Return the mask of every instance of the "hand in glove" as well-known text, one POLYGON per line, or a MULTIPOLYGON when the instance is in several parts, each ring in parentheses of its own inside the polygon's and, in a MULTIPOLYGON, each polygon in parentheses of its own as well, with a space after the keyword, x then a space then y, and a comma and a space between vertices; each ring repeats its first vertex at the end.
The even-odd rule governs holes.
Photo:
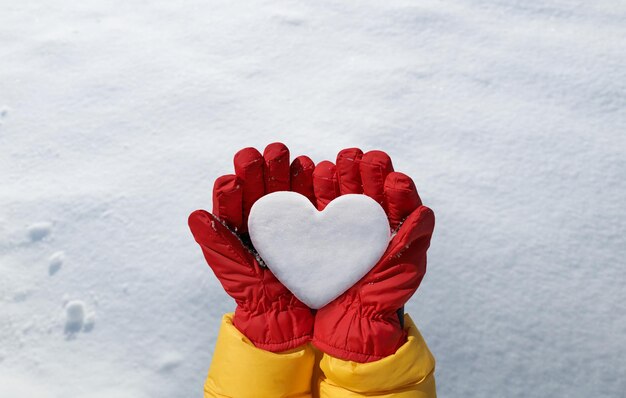
POLYGON ((213 192, 213 214, 203 210, 194 211, 189 218, 189 226, 196 241, 201 247, 205 258, 227 293, 236 300, 237 305, 233 323, 256 347, 274 352, 279 352, 295 348, 309 341, 312 335, 313 317, 310 309, 300 301, 284 286, 274 276, 269 270, 261 265, 255 255, 247 233, 247 219, 253 203, 264 195, 279 190, 292 190, 303 194, 309 198, 313 197, 312 175, 314 167, 313 162, 306 156, 297 157, 290 167, 288 149, 283 144, 276 143, 266 146, 263 156, 254 148, 241 149, 234 157, 235 175, 223 175, 215 181, 213 192))
POLYGON ((313 176, 314 192, 318 209, 322 209, 334 198, 343 194, 364 193, 380 203, 386 212, 392 229, 397 229, 385 253, 369 273, 339 297, 318 311, 315 318, 313 344, 326 353, 337 358, 359 362, 376 361, 392 354, 406 341, 406 334, 397 313, 416 291, 426 271, 426 254, 434 226, 434 213, 422 204, 414 184, 410 177, 394 171, 390 157, 382 151, 371 151, 364 154, 357 148, 340 151, 335 165, 327 161, 318 163, 313 176))

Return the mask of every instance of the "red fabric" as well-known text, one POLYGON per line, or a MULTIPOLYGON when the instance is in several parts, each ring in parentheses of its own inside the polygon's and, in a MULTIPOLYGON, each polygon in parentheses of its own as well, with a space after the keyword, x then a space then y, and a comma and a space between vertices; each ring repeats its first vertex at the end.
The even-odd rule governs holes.
POLYGON ((264 162, 264 167, 265 193, 269 193, 277 191, 284 191, 290 189, 290 175, 289 152, 288 148, 283 143, 272 143, 266 147, 263 154, 264 162))
POLYGON ((242 203, 243 219, 240 231, 247 232, 247 222, 250 210, 254 202, 265 194, 264 171, 264 167, 265 160, 256 148, 248 147, 237 152, 234 157, 234 165, 235 173, 239 182, 242 186, 242 203))
MULTIPOLYGON (((391 160, 387 154, 381 151, 371 151, 364 154, 358 163, 359 174, 354 173, 351 165, 342 164, 340 183, 346 193, 356 190, 356 186, 360 183, 363 192, 382 204, 387 213, 392 230, 402 223, 381 259, 365 277, 338 298, 316 312, 313 343, 323 351, 337 358, 359 362, 368 362, 378 360, 394 353, 406 340, 406 335, 400 325, 396 311, 403 306, 416 291, 426 271, 426 254, 434 226, 434 213, 422 204, 413 181, 405 174, 394 172, 391 160)), ((349 156, 361 152, 353 148, 348 150, 349 156)), ((346 155, 341 152, 338 158, 346 155)))
POLYGON ((316 201, 313 186, 313 172, 315 168, 314 163, 308 156, 302 155, 295 158, 290 167, 290 176, 291 190, 299 193, 309 198, 313 205, 316 205, 316 201))
POLYGON ((359 362, 376 361, 392 354, 406 341, 406 335, 400 324, 396 311, 404 305, 417 289, 426 271, 426 253, 434 226, 434 214, 428 207, 420 206, 411 213, 392 240, 385 254, 369 273, 341 296, 317 312, 315 322, 313 344, 323 351, 337 358, 359 362))
POLYGON ((334 199, 339 195, 339 188, 336 171, 336 167, 331 161, 324 160, 319 163, 316 166, 313 173, 313 186, 316 199, 316 203, 318 210, 322 210, 334 199))
POLYGON ((189 216, 189 226, 196 241, 200 246, 207 262, 228 294, 235 299, 237 306, 233 323, 255 346, 269 351, 278 352, 298 347, 311 339, 313 324, 313 316, 310 309, 296 298, 290 291, 281 284, 267 268, 261 266, 244 242, 248 240, 245 233, 248 214, 253 202, 265 194, 265 175, 270 177, 267 181, 270 191, 289 187, 289 154, 283 144, 270 144, 264 152, 268 158, 262 156, 255 148, 245 148, 237 153, 234 160, 236 175, 219 176, 214 185, 213 200, 213 214, 198 209, 189 216), (239 235, 234 232, 235 228, 239 230, 239 235))
POLYGON ((359 148, 348 148, 340 151, 337 156, 336 163, 338 181, 341 194, 358 194, 363 193, 363 189, 360 174, 360 163, 363 153, 359 148))
POLYGON ((394 353, 407 339, 396 313, 416 291, 426 271, 426 254, 434 226, 434 213, 422 204, 411 177, 394 171, 389 155, 381 151, 371 151, 364 154, 357 148, 345 149, 338 154, 336 165, 329 161, 323 161, 316 165, 307 156, 299 156, 289 166, 289 151, 283 144, 274 143, 267 146, 263 155, 254 148, 244 148, 234 156, 235 174, 221 176, 215 181, 213 196, 213 215, 200 209, 189 216, 189 226, 206 259, 226 291, 237 303, 234 325, 260 348, 277 352, 297 347, 313 337, 313 343, 325 352, 337 358, 359 362, 374 361, 394 353), (288 189, 301 193, 321 210, 340 194, 365 193, 383 205, 393 229, 399 228, 381 259, 368 274, 342 295, 316 313, 314 331, 312 312, 281 284, 267 268, 262 267, 248 248, 247 219, 252 204, 266 193, 288 189))
POLYGON ((403 219, 414 209, 423 204, 419 196, 413 180, 405 174, 398 172, 391 172, 386 177, 384 185, 384 202, 387 208, 387 213, 392 230, 396 228, 403 219))
POLYGON ((243 222, 242 199, 242 188, 236 176, 232 175, 224 175, 215 180, 213 191, 213 214, 224 221, 232 230, 241 230, 243 222))
POLYGON ((371 197, 379 203, 386 209, 386 205, 384 202, 384 182, 388 174, 393 171, 392 163, 390 158, 385 152, 377 150, 373 150, 364 154, 359 162, 363 191, 367 195, 371 197))

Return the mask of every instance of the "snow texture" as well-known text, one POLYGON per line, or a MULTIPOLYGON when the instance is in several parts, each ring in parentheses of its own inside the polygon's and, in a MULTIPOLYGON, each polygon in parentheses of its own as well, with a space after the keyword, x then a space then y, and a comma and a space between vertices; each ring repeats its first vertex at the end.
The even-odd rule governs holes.
POLYGON ((265 263, 273 273, 294 295, 311 308, 319 309, 336 298, 362 278, 378 261, 388 246, 390 235, 390 227, 386 214, 380 204, 368 196, 352 194, 340 196, 332 201, 320 213, 306 197, 297 193, 284 191, 265 195, 252 206, 248 221, 248 227, 252 243, 265 263))
POLYGON ((395 169, 413 177, 424 202, 435 211, 437 219, 426 276, 407 308, 436 357, 439 397, 622 397, 626 388, 626 53, 626 2, 622 0, 499 0, 308 2, 86 0, 82 1, 0 0, 0 397, 157 398, 200 397, 222 314, 235 308, 206 264, 185 223, 190 212, 198 208, 210 209, 213 179, 232 170, 232 154, 243 147, 284 141, 295 156, 306 153, 316 162, 334 158, 341 148, 384 149, 393 158, 395 169), (92 328, 66 334, 66 303, 81 301, 92 328), (50 255, 65 252, 61 269, 50 275, 50 255))

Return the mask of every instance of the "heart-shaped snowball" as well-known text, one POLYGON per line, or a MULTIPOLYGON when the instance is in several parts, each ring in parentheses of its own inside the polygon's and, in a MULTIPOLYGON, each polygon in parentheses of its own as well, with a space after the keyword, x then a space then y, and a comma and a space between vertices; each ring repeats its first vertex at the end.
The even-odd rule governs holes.
POLYGON ((311 308, 318 309, 332 301, 362 278, 377 262, 385 251, 390 239, 390 227, 386 214, 380 205, 370 197, 360 194, 349 194, 340 196, 329 203, 323 211, 319 212, 305 196, 289 191, 279 191, 264 196, 255 202, 250 211, 248 225, 251 241, 261 257, 274 274, 294 295, 311 308))

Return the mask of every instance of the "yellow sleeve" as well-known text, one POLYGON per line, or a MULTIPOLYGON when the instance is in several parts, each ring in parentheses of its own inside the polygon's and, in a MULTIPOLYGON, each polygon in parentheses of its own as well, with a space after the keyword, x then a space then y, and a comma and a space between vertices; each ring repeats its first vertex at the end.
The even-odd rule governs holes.
POLYGON ((434 375, 435 361, 420 333, 408 315, 405 315, 405 327, 408 333, 407 342, 398 349, 396 353, 375 362, 363 363, 342 360, 323 354, 320 363, 321 373, 317 382, 320 398, 370 397, 401 398, 436 398, 436 392, 434 375))
POLYGON ((274 353, 257 348, 233 325, 233 314, 227 314, 223 317, 207 379, 204 386, 204 397, 232 397, 236 398, 283 397, 311 397, 311 378, 315 354, 310 344, 282 353, 274 353))

